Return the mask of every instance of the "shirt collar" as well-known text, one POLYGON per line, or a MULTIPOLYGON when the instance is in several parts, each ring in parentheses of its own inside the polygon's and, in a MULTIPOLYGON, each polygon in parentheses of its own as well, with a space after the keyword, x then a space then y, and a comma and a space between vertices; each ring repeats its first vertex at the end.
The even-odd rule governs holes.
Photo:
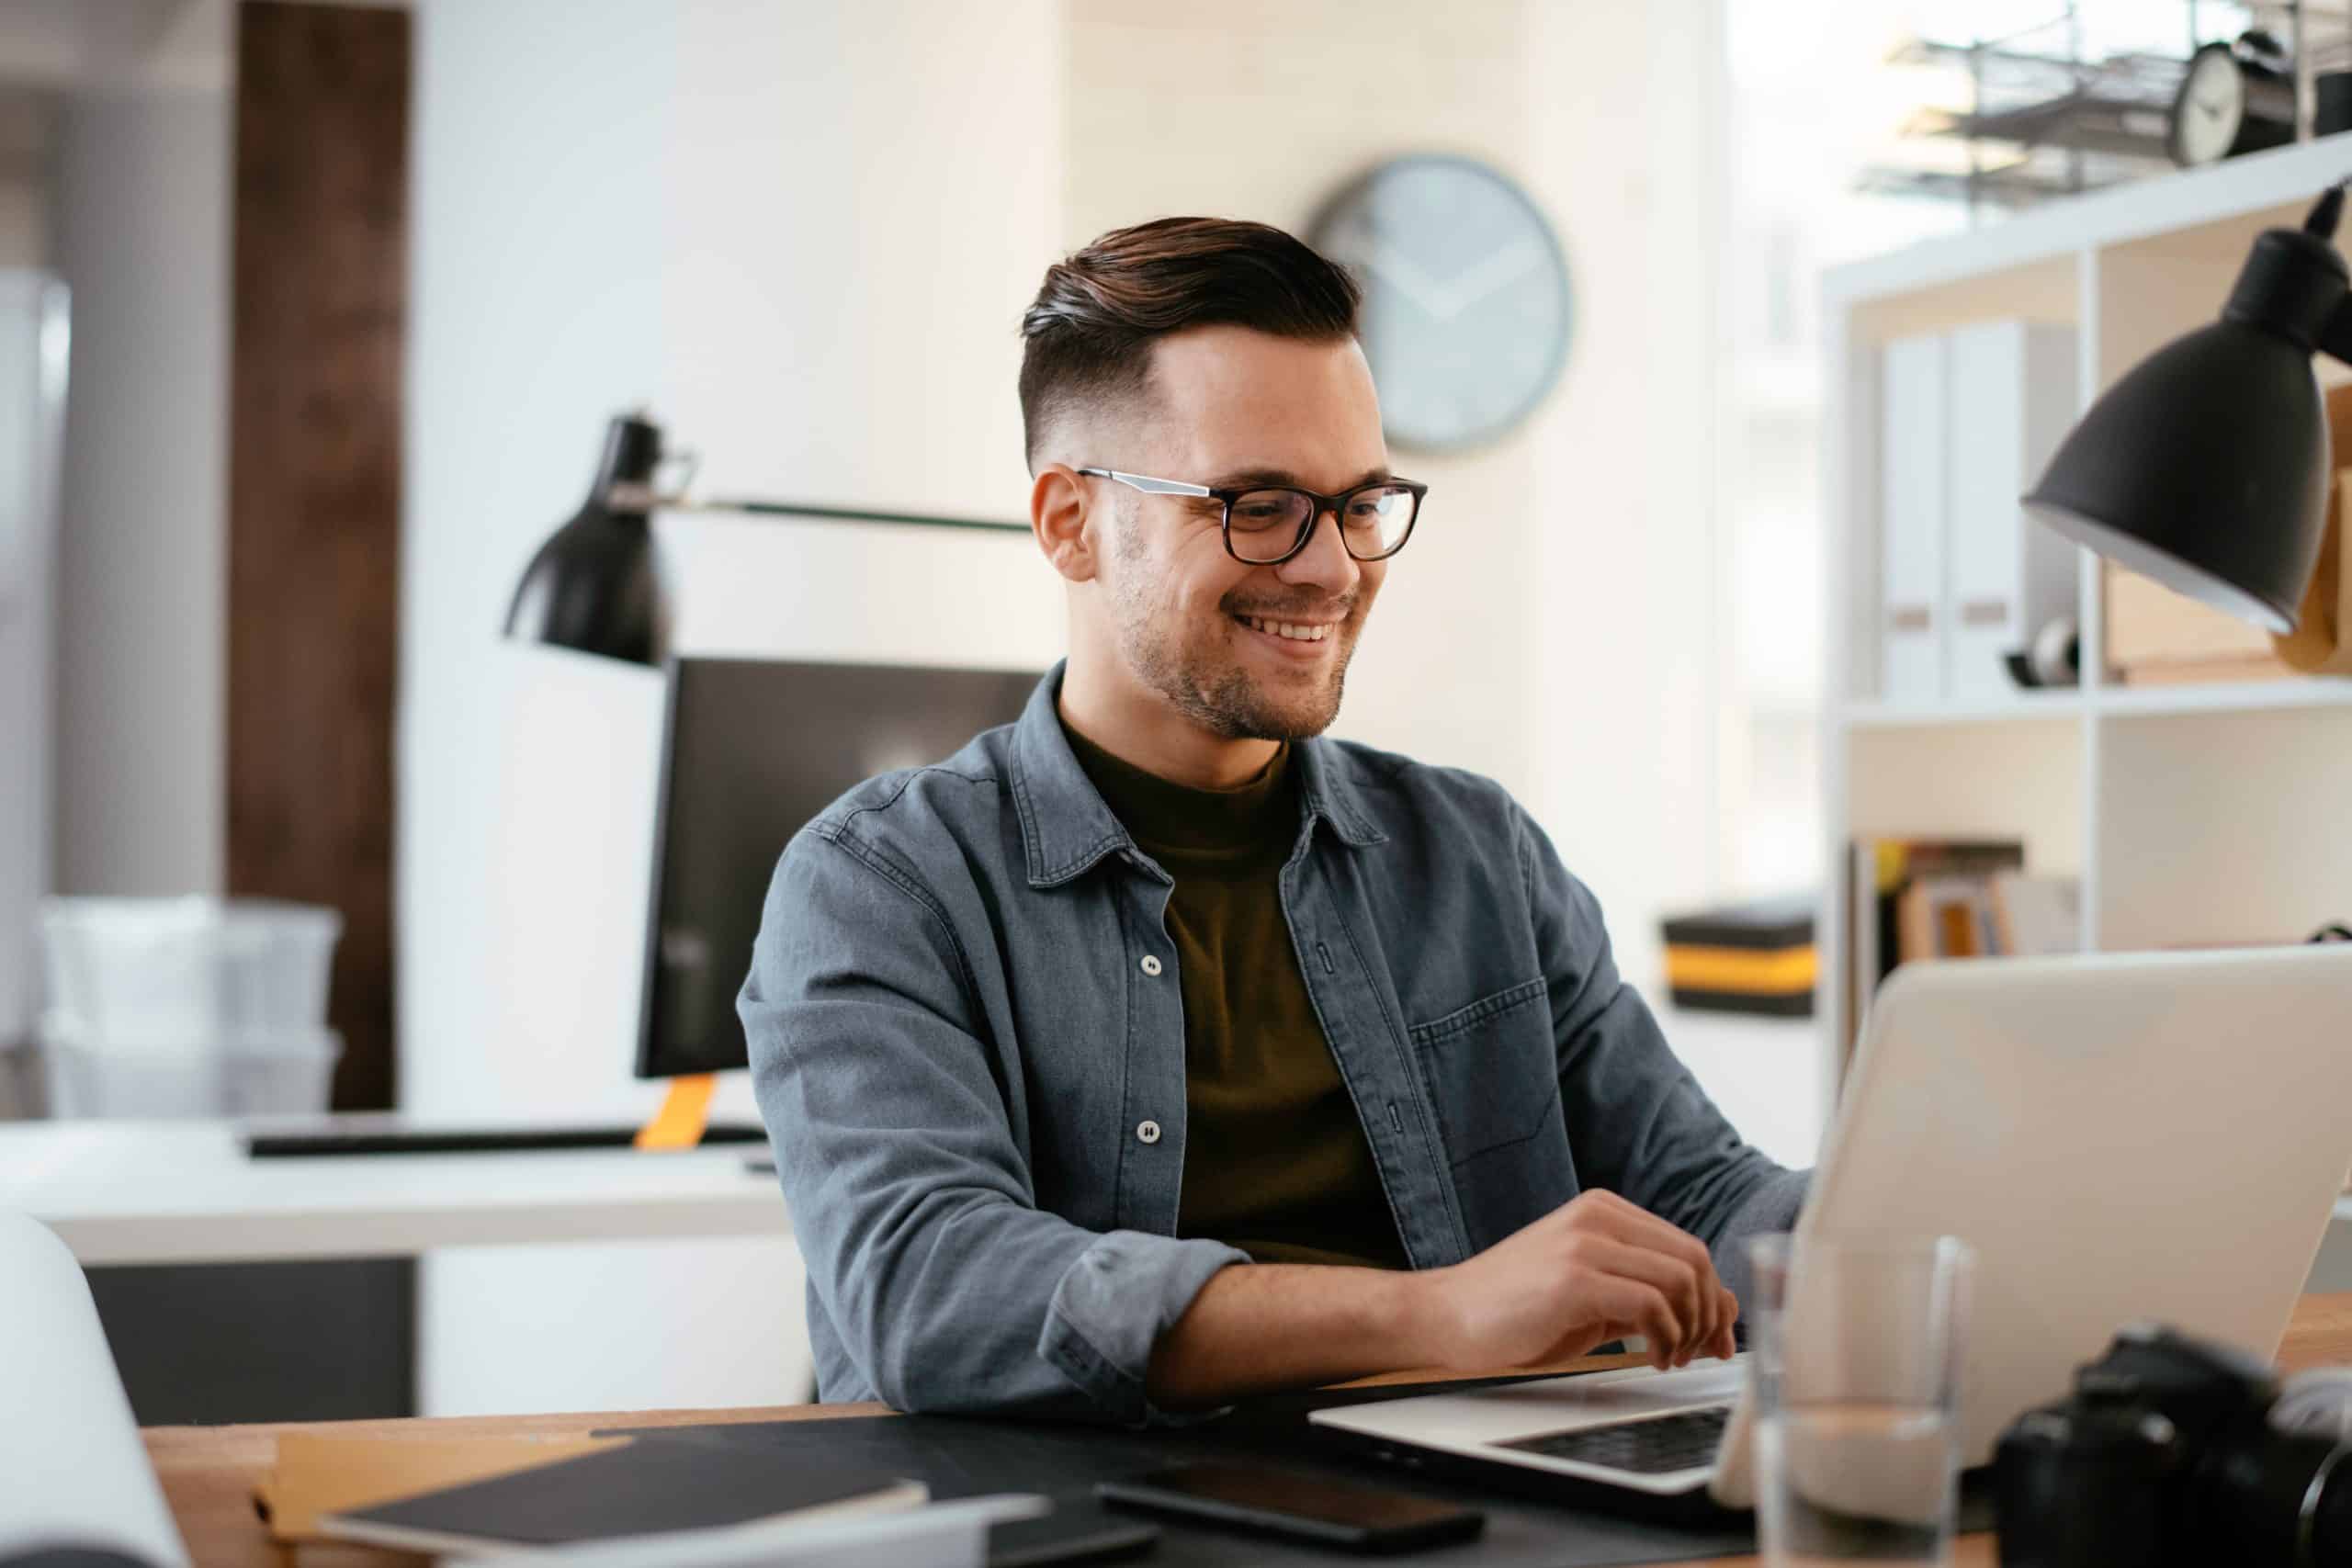
MULTIPOLYGON (((1011 750, 1012 787, 1023 834, 1028 883, 1037 889, 1058 886, 1078 877, 1110 852, 1135 850, 1133 840, 1080 767, 1061 728, 1056 705, 1066 661, 1059 661, 1039 682, 1015 727, 1011 750)), ((1344 843, 1358 849, 1385 841, 1363 809, 1351 757, 1333 742, 1317 738, 1293 744, 1294 762, 1299 776, 1303 833, 1319 819, 1344 843)))

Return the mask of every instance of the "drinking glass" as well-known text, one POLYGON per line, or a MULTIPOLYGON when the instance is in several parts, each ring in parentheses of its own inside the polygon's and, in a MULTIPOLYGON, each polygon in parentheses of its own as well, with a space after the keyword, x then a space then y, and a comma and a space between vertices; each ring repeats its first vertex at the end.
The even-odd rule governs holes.
POLYGON ((1767 1568, 1812 1568, 1815 1564, 1947 1565, 1951 1560, 1960 1450, 1960 1384, 1972 1250, 1956 1237, 1830 1235, 1758 1236, 1750 1241, 1749 1361, 1756 1419, 1756 1487, 1760 1542, 1767 1568))

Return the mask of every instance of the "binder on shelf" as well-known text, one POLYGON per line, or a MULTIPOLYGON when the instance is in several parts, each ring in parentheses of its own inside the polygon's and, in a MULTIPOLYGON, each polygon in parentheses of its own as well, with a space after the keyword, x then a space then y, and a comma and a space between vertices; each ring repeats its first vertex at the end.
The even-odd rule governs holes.
POLYGON ((2076 612, 2076 552, 2060 536, 2028 518, 2019 502, 2078 413, 2076 335, 2070 327, 2005 319, 1890 342, 1883 350, 1880 416, 1880 697, 1899 704, 1996 700, 2015 693, 2006 656, 2029 647, 2046 626, 2076 612))
POLYGON ((2076 549, 2061 536, 2028 517, 2018 499, 2032 486, 2078 413, 2076 335, 2070 327, 1999 320, 1958 328, 1948 336, 1944 438, 1947 695, 1959 701, 1995 700, 2016 693, 2005 662, 2007 654, 2029 647, 2046 625, 2076 613, 2076 549))
POLYGON ((1913 957, 1955 956, 1992 951, 1996 934, 1988 886, 1997 874, 2023 870, 2025 847, 2016 840, 1940 840, 1922 838, 1862 839, 1854 841, 1849 891, 1848 1050, 1859 1032, 1860 1019, 1879 984, 1899 963, 1913 957))
POLYGON ((1946 694, 1943 644, 1943 534, 1947 344, 1941 333, 1893 340, 1883 350, 1879 476, 1881 593, 1879 697, 1891 703, 1939 702, 1946 694))

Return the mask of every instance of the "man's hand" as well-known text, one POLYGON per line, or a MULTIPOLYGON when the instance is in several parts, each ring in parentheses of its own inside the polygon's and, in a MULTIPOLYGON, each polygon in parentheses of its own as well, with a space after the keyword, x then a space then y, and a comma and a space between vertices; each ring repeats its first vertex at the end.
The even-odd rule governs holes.
POLYGON ((1729 1358, 1738 1309, 1698 1239, 1611 1192, 1593 1190, 1463 1263, 1421 1272, 1304 1265, 1230 1266, 1210 1279, 1183 1314, 1155 1344, 1147 1385, 1152 1402, 1171 1409, 1209 1407, 1257 1393, 1408 1369, 1488 1371, 1567 1360, 1610 1339, 1642 1334, 1655 1366, 1683 1365, 1702 1353, 1729 1358))
POLYGON ((1585 1354, 1598 1344, 1636 1334, 1645 1337, 1654 1367, 1682 1366, 1700 1355, 1732 1356, 1738 1303, 1716 1275, 1707 1250, 1695 1237, 1610 1191, 1589 1190, 1469 1260, 1415 1277, 1428 1294, 1433 1348, 1441 1366, 1465 1371, 1544 1364, 1585 1354))

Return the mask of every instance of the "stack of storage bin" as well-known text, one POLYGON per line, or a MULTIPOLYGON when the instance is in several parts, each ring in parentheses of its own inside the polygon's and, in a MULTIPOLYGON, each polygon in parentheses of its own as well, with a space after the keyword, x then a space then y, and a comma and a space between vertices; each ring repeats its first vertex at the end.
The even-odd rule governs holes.
POLYGON ((334 909, 267 901, 188 897, 165 899, 53 898, 40 912, 47 1003, 39 1032, 52 1114, 61 1117, 166 1118, 324 1111, 342 1040, 326 1023, 331 963, 343 921, 334 909))

